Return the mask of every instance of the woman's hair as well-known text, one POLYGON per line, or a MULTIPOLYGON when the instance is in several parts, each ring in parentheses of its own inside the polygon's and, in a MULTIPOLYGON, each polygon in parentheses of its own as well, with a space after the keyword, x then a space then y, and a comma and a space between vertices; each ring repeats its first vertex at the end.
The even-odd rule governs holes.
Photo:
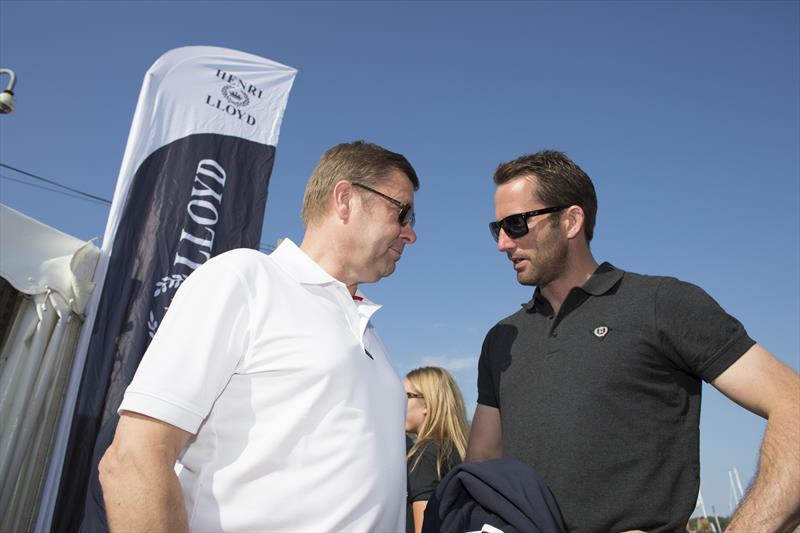
MULTIPOLYGON (((416 441, 407 454, 409 459, 430 444, 435 442, 439 447, 437 458, 437 475, 441 476, 442 466, 455 451, 461 461, 465 459, 467 442, 467 423, 464 403, 459 387, 447 370, 439 367, 423 367, 412 370, 406 376, 414 392, 421 395, 427 409, 427 414, 418 432, 416 441)), ((411 468, 415 468, 421 457, 420 452, 411 468)))

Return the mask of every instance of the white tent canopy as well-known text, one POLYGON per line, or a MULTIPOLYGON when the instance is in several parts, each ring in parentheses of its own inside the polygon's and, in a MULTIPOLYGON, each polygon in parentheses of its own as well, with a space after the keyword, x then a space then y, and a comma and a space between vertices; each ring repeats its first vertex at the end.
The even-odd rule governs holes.
POLYGON ((23 531, 28 529, 36 506, 43 473, 48 457, 54 430, 61 407, 65 385, 71 366, 85 308, 94 287, 92 280, 100 250, 90 242, 84 242, 40 223, 0 203, 0 276, 23 295, 0 353, 0 509, 4 510, 0 519, 0 531, 23 531))

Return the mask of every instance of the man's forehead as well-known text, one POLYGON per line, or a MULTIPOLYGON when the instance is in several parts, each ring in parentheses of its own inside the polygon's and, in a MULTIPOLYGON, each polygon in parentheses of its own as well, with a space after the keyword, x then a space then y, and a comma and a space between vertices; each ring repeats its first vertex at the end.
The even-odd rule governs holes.
POLYGON ((378 182, 379 185, 384 187, 391 188, 396 192, 405 192, 407 191, 411 193, 411 197, 413 197, 414 191, 413 184, 408 176, 402 171, 395 168, 391 168, 378 182))
POLYGON ((498 185, 496 197, 501 196, 509 196, 516 197, 517 200, 524 201, 530 200, 534 201, 538 201, 538 185, 536 176, 532 174, 524 174, 513 178, 505 183, 498 185))
POLYGON ((511 181, 517 180, 521 182, 525 182, 529 184, 531 189, 534 194, 538 191, 538 178, 535 174, 531 173, 527 173, 518 176, 512 179, 511 181))

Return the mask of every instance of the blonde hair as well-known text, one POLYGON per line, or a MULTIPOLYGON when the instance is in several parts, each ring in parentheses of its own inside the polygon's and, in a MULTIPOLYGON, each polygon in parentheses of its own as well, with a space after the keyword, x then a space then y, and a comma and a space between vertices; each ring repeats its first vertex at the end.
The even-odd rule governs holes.
MULTIPOLYGON (((440 367, 423 367, 412 370, 406 376, 414 392, 421 395, 427 409, 427 414, 418 431, 417 440, 406 455, 409 459, 429 444, 436 443, 439 447, 436 463, 438 476, 441 477, 442 465, 455 452, 462 462, 465 458, 467 442, 467 423, 465 406, 459 387, 448 371, 440 367)), ((422 454, 419 454, 412 466, 412 470, 417 466, 422 454)))
POLYGON ((303 221, 306 226, 320 219, 326 212, 332 191, 336 183, 341 180, 347 180, 371 186, 377 184, 394 169, 404 173, 412 183, 414 190, 419 189, 419 180, 414 169, 403 155, 388 150, 376 144, 363 141, 355 141, 337 145, 326 151, 313 171, 307 185, 304 196, 302 212, 303 221))

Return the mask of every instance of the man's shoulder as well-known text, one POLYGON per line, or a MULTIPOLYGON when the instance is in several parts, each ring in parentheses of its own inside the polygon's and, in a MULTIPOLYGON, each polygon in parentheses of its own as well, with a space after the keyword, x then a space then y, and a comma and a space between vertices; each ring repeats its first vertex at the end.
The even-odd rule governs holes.
POLYGON ((216 285, 220 279, 237 279, 246 286, 250 286, 259 279, 271 279, 271 271, 275 270, 273 260, 268 256, 256 250, 248 248, 239 248, 224 252, 212 257, 196 269, 189 277, 192 284, 216 285))
POLYGON ((249 248, 236 248, 219 254, 209 259, 201 268, 210 268, 231 270, 242 273, 254 269, 262 269, 270 265, 272 261, 269 256, 257 250, 249 248))
POLYGON ((685 313, 688 306, 704 306, 714 301, 712 297, 702 287, 674 276, 643 274, 625 271, 622 277, 620 285, 614 292, 614 297, 607 302, 615 309, 626 308, 629 313, 636 314, 646 309, 651 310, 655 309, 658 314, 666 313, 672 315, 685 313))
POLYGON ((513 313, 503 318, 493 325, 486 333, 484 340, 483 354, 486 355, 497 352, 505 353, 509 347, 509 343, 512 343, 518 337, 513 332, 525 327, 526 317, 531 311, 528 310, 530 304, 522 304, 521 308, 513 313))
POLYGON ((513 325, 518 325, 523 319, 525 315, 529 312, 529 308, 530 302, 528 303, 523 303, 519 309, 501 319, 490 329, 490 333, 504 326, 513 325))
POLYGON ((694 284, 670 275, 663 275, 645 274, 627 271, 623 271, 622 283, 630 289, 633 289, 656 292, 663 287, 668 287, 672 290, 678 290, 682 288, 699 288, 694 284))
POLYGON ((215 256, 208 261, 222 261, 230 263, 250 264, 257 263, 269 260, 269 256, 257 250, 249 248, 237 248, 226 251, 215 256))

